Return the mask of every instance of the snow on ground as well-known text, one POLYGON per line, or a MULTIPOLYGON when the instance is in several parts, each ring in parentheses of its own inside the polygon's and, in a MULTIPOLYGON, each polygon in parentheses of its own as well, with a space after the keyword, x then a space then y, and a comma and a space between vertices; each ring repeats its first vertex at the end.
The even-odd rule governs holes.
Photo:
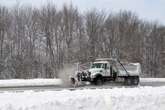
POLYGON ((61 85, 62 83, 63 82, 59 79, 12 79, 10 80, 0 80, 0 87, 12 87, 27 86, 44 86, 47 85, 45 86, 54 85, 61 85))
POLYGON ((140 78, 140 82, 165 82, 165 78, 140 78))
POLYGON ((36 92, 32 91, 18 92, 12 93, 14 92, 8 92, 0 93, 0 110, 165 110, 165 86, 161 87, 148 87, 126 88, 122 88, 104 89, 100 89, 92 90, 88 89, 82 90, 68 91, 70 90, 56 91, 48 91, 36 92))

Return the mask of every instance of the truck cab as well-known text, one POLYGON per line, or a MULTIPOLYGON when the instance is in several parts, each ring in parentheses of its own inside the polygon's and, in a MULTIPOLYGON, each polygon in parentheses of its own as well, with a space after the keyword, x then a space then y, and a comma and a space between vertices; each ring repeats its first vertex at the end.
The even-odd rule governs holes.
POLYGON ((111 77, 115 75, 114 74, 118 73, 117 72, 116 68, 111 65, 108 61, 95 61, 97 62, 93 62, 93 63, 88 71, 91 73, 91 78, 95 78, 97 75, 101 75, 102 77, 107 78, 111 76, 111 77))

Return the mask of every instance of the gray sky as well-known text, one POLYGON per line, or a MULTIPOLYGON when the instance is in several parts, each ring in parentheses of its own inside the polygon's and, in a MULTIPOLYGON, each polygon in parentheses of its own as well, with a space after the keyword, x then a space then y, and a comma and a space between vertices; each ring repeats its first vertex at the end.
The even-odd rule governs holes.
POLYGON ((140 18, 150 21, 158 21, 161 25, 161 23, 165 24, 165 0, 4 0, 0 0, 0 4, 3 5, 9 6, 9 7, 14 5, 15 3, 16 5, 16 1, 19 1, 20 3, 20 4, 36 6, 37 7, 39 7, 45 4, 46 4, 47 1, 54 1, 52 2, 56 4, 56 6, 60 8, 65 2, 65 4, 69 4, 71 3, 75 6, 77 6, 80 11, 84 11, 89 10, 95 8, 101 10, 109 11, 113 11, 117 12, 120 10, 129 10, 134 12, 138 14, 140 18))

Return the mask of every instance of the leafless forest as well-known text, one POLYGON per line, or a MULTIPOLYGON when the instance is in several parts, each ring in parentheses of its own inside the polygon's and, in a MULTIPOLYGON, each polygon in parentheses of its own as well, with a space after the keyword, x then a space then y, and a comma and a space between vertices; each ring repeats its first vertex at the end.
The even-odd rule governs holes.
POLYGON ((140 62, 142 65, 143 75, 153 77, 165 77, 164 64, 163 58, 165 57, 165 26, 160 24, 156 22, 150 22, 140 19, 136 14, 129 11, 121 11, 117 13, 100 11, 94 9, 84 12, 80 12, 78 9, 71 5, 67 6, 64 5, 61 9, 58 9, 53 5, 48 4, 40 8, 35 8, 16 5, 11 8, 0 6, 0 79, 19 78, 51 78, 59 76, 59 70, 63 68, 64 64, 74 63, 78 61, 83 62, 87 62, 91 57, 95 58, 102 57, 111 57, 115 56, 122 60, 126 61, 135 62, 140 62))

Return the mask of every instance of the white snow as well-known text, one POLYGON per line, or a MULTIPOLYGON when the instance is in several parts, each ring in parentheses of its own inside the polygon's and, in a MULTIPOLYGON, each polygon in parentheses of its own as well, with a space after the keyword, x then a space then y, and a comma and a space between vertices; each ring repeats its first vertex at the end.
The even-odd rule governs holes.
POLYGON ((43 86, 48 85, 46 86, 53 85, 61 85, 62 83, 61 79, 13 79, 9 80, 0 80, 0 87, 12 87, 27 86, 43 86))
POLYGON ((122 88, 104 89, 100 89, 92 90, 88 89, 82 90, 68 91, 70 90, 56 91, 50 91, 36 92, 32 91, 18 92, 15 93, 11 92, 0 93, 0 110, 165 110, 165 86, 163 87, 148 87, 126 88, 122 88))
POLYGON ((165 82, 165 78, 140 78, 140 82, 165 82))

